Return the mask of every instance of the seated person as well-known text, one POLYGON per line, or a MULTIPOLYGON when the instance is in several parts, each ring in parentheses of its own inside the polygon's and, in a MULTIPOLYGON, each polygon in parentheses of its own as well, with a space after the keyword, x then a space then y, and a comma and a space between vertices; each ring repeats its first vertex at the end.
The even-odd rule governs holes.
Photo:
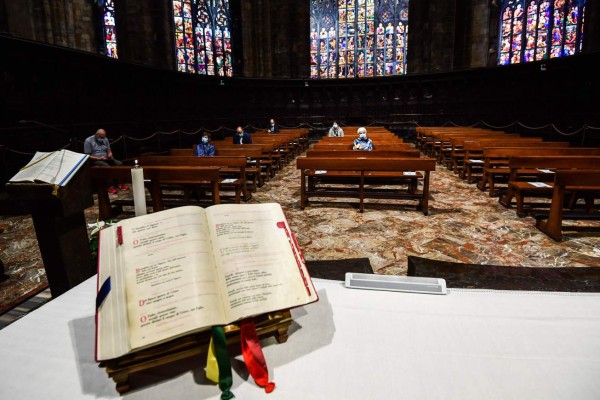
POLYGON ((373 144, 371 139, 367 137, 367 132, 366 128, 362 127, 360 127, 357 132, 359 137, 354 141, 353 148, 355 150, 365 150, 369 151, 373 150, 373 144))
POLYGON ((243 130, 242 127, 238 126, 236 130, 236 132, 233 137, 233 143, 236 144, 252 144, 252 140, 250 135, 243 130))
POLYGON ((204 133, 202 136, 201 143, 196 145, 195 150, 195 156, 214 156, 216 151, 215 146, 210 142, 211 138, 210 133, 204 133))
MULTIPOLYGON (((89 155, 89 158, 93 166, 118 166, 122 165, 122 162, 114 158, 111 149, 109 140, 106 137, 106 131, 103 129, 98 129, 96 133, 85 140, 84 145, 84 153, 89 155)), ((108 187, 108 192, 112 194, 118 193, 113 184, 108 187)), ((116 183, 120 190, 129 190, 126 185, 116 183)))
POLYGON ((329 130, 328 137, 342 137, 344 136, 344 132, 342 128, 336 123, 338 122, 334 122, 332 126, 329 130))
POLYGON ((267 129, 267 132, 272 133, 276 133, 280 131, 279 126, 275 123, 274 119, 270 119, 270 121, 269 125, 267 129))

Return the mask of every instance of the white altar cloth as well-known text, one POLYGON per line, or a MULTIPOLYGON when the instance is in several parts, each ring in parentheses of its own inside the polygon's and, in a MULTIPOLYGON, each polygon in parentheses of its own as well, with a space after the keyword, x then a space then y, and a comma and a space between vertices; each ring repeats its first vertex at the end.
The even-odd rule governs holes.
MULTIPOLYGON (((583 294, 451 289, 446 296, 346 289, 341 282, 314 279, 320 302, 293 310, 293 322, 287 343, 277 345, 272 339, 263 342, 271 379, 278 385, 273 393, 267 394, 248 377, 243 366, 234 360, 234 382, 232 390, 238 399, 328 399, 508 399, 600 399, 600 294, 583 294)), ((94 361, 94 321, 95 277, 82 284, 0 331, 0 399, 106 399, 119 398, 113 383, 94 361)), ((220 391, 204 380, 202 371, 198 369, 129 393, 123 397, 133 399, 218 399, 220 391)))

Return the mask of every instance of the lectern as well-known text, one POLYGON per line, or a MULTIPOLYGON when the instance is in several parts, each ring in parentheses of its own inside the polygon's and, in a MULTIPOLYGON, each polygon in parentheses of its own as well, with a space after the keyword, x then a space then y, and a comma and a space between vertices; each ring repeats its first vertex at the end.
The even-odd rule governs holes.
POLYGON ((89 246, 84 210, 94 204, 88 167, 84 165, 69 182, 66 186, 60 186, 56 191, 54 185, 42 183, 27 183, 15 182, 6 184, 7 192, 12 200, 21 204, 32 216, 37 238, 52 296, 56 297, 95 274, 95 267, 92 263, 91 252, 89 246))

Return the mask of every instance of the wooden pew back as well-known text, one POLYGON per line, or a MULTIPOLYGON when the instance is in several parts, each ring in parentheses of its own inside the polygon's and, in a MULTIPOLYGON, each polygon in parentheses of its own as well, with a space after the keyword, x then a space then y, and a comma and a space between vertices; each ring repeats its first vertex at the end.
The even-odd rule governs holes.
POLYGON ((367 151, 359 152, 352 150, 341 150, 337 151, 333 150, 308 150, 306 153, 306 157, 333 158, 358 158, 356 157, 365 158, 420 158, 421 153, 417 150, 409 150, 387 151, 382 150, 380 151, 367 151))

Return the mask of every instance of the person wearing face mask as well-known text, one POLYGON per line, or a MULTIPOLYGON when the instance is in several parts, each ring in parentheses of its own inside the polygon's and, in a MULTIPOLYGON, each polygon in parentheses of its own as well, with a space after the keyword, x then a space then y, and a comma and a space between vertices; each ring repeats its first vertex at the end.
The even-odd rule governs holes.
POLYGON ((369 151, 373 150, 373 144, 371 139, 367 137, 367 132, 366 128, 362 127, 360 127, 357 132, 358 133, 358 137, 354 142, 353 149, 356 150, 364 150, 369 151))
MULTIPOLYGON (((89 155, 89 159, 93 166, 118 166, 122 165, 122 162, 114 158, 106 132, 104 129, 98 129, 95 134, 87 138, 84 143, 84 153, 89 155)), ((117 193, 115 186, 124 191, 129 189, 126 185, 115 182, 111 183, 107 181, 108 191, 111 195, 117 193)))
POLYGON ((198 156, 214 156, 215 154, 215 146, 210 142, 211 138, 210 134, 205 132, 202 136, 201 143, 197 145, 196 146, 195 151, 195 155, 198 156))
POLYGON ((251 138, 249 133, 245 132, 244 131, 241 126, 238 126, 233 135, 233 144, 252 144, 252 138, 251 138))
POLYGON ((267 129, 267 132, 272 133, 277 133, 280 131, 279 126, 275 123, 274 119, 270 119, 269 125, 267 129))
POLYGON ((233 143, 236 144, 252 144, 252 140, 249 134, 243 131, 242 127, 238 126, 236 130, 236 132, 233 137, 233 143))
POLYGON ((329 131, 328 136, 331 137, 343 137, 344 135, 343 129, 336 123, 338 122, 334 122, 332 126, 329 131))

